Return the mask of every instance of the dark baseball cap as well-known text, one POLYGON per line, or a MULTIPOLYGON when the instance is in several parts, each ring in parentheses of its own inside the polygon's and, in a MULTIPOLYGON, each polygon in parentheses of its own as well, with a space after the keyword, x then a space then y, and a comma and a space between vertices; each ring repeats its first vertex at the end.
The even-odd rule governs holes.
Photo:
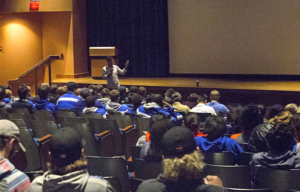
POLYGON ((82 143, 82 139, 77 130, 73 129, 69 127, 65 127, 55 132, 51 137, 50 142, 50 146, 51 158, 55 159, 60 161, 61 165, 65 165, 66 166, 70 164, 73 164, 75 161, 80 159, 82 151, 83 146, 82 143))
POLYGON ((193 153, 196 148, 196 143, 192 133, 189 129, 185 127, 181 127, 177 126, 177 127, 172 128, 165 133, 162 140, 162 152, 165 158, 173 158, 177 157, 180 158, 186 154, 188 154, 193 153))

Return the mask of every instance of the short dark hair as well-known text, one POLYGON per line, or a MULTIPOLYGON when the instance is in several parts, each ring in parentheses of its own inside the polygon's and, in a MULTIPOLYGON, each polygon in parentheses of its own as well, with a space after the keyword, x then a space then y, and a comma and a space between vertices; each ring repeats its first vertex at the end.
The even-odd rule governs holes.
POLYGON ((137 93, 143 97, 145 97, 146 93, 146 88, 142 86, 141 85, 138 89, 137 93))
POLYGON ((174 92, 171 97, 173 103, 174 102, 180 102, 182 98, 181 94, 178 92, 174 92))
POLYGON ((203 102, 207 101, 207 95, 205 94, 201 94, 199 95, 198 96, 198 102, 203 102))
POLYGON ((163 107, 163 97, 159 94, 155 94, 151 95, 151 98, 152 102, 158 103, 157 104, 161 107, 163 107))
POLYGON ((67 85, 67 90, 71 92, 74 92, 74 89, 75 91, 78 87, 77 83, 73 82, 68 82, 67 85))
POLYGON ((108 88, 104 88, 103 90, 102 88, 101 95, 103 98, 106 98, 110 96, 110 90, 108 88))
POLYGON ((103 89, 103 86, 101 84, 97 84, 97 86, 96 84, 94 90, 95 94, 96 94, 100 93, 103 89))
POLYGON ((94 89, 95 89, 95 85, 92 84, 88 86, 88 89, 92 89, 92 93, 90 94, 94 95, 95 94, 94 89))
POLYGON ((130 87, 129 90, 130 93, 137 93, 138 91, 138 87, 134 85, 130 87))
POLYGON ((51 85, 50 88, 49 93, 52 94, 56 94, 56 93, 58 86, 56 85, 51 85))
POLYGON ((294 142, 294 130, 292 126, 288 124, 284 123, 279 123, 277 124, 276 124, 270 129, 266 135, 266 138, 270 151, 276 150, 275 151, 283 152, 287 151, 293 147, 294 142))
POLYGON ((134 106, 134 109, 136 109, 141 105, 142 101, 142 96, 141 96, 138 94, 134 94, 131 98, 131 102, 134 106))
POLYGON ((242 123, 242 124, 245 130, 252 130, 258 125, 263 123, 263 117, 261 112, 258 108, 257 106, 251 105, 250 104, 242 113, 241 119, 242 123))
POLYGON ((111 89, 109 96, 110 94, 110 98, 112 102, 117 102, 120 96, 120 92, 117 90, 113 89, 112 91, 111 89))
POLYGON ((94 97, 90 95, 91 96, 87 96, 85 100, 86 106, 86 107, 90 108, 88 107, 94 107, 95 105, 95 98, 94 97))
POLYGON ((114 58, 111 56, 107 56, 109 57, 106 57, 107 62, 108 61, 114 58))
POLYGON ((4 86, 0 86, 0 101, 2 101, 5 97, 5 87, 4 86))
POLYGON ((89 96, 91 96, 91 94, 88 88, 86 88, 80 91, 80 96, 84 99, 85 99, 89 96))
POLYGON ((226 122, 223 117, 219 116, 214 116, 212 115, 208 117, 207 118, 204 125, 203 132, 204 134, 208 134, 207 135, 208 140, 212 141, 223 136, 226 131, 226 122))
POLYGON ((188 98, 189 101, 193 102, 197 102, 198 100, 198 95, 195 93, 191 93, 188 98))
POLYGON ((43 100, 48 98, 50 88, 48 87, 50 86, 43 85, 39 87, 38 90, 38 94, 41 100, 43 99, 43 100))
POLYGON ((211 100, 215 100, 218 101, 220 97, 220 95, 219 91, 215 90, 212 90, 210 93, 210 98, 211 100))
POLYGON ((18 95, 21 100, 27 99, 26 98, 28 94, 29 90, 27 87, 27 86, 21 85, 18 90, 18 95))
POLYGON ((198 132, 200 127, 200 120, 199 116, 195 113, 191 113, 191 112, 187 114, 184 117, 184 123, 185 127, 189 128, 194 134, 195 135, 197 135, 198 132))
POLYGON ((170 99, 172 95, 175 91, 173 88, 169 88, 169 90, 168 88, 165 94, 165 96, 169 97, 170 99))

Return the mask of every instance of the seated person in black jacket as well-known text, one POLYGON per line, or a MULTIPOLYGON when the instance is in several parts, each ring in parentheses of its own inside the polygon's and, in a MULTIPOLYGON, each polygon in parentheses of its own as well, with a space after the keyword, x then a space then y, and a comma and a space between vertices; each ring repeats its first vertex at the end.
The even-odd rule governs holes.
POLYGON ((193 136, 190 130, 184 127, 176 127, 172 128, 164 134, 162 142, 163 164, 163 173, 159 175, 157 179, 152 179, 144 181, 138 188, 137 192, 181 192, 185 191, 202 192, 223 192, 227 190, 222 187, 222 181, 216 176, 208 176, 205 178, 203 178, 202 171, 205 165, 203 161, 204 158, 202 154, 197 150, 195 141, 193 136))
POLYGON ((19 100, 15 102, 11 105, 13 109, 22 109, 27 108, 30 113, 32 113, 33 105, 33 104, 28 102, 27 99, 27 98, 29 94, 29 90, 27 86, 23 85, 21 85, 18 90, 18 92, 19 100))

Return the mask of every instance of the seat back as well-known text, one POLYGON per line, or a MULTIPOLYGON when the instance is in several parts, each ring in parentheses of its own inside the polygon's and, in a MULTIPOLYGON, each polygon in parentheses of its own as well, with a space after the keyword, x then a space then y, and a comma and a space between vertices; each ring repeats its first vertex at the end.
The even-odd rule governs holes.
POLYGON ((135 159, 135 177, 137 178, 146 180, 147 179, 152 179, 157 178, 160 173, 161 173, 162 169, 162 163, 160 162, 148 162, 141 159, 135 159))
POLYGON ((50 163, 49 150, 50 152, 50 141, 51 135, 49 134, 44 137, 40 138, 37 142, 39 143, 40 156, 41 158, 42 168, 44 172, 47 171, 48 171, 48 167, 47 164, 50 163))
POLYGON ((235 163, 235 155, 233 153, 226 151, 220 153, 214 152, 201 152, 204 156, 204 162, 208 164, 217 165, 234 165, 235 163))
POLYGON ((222 180, 223 184, 224 187, 235 188, 251 188, 251 181, 250 170, 249 166, 241 165, 237 166, 231 165, 214 165, 206 164, 206 165, 203 171, 204 176, 211 175, 216 175, 222 180))
POLYGON ((27 114, 23 113, 8 113, 7 115, 10 120, 16 120, 20 119, 24 121, 26 124, 26 125, 28 128, 31 127, 30 120, 30 118, 27 114))
POLYGON ((19 128, 22 127, 26 127, 28 129, 29 128, 25 121, 22 119, 11 119, 11 121, 15 123, 19 128))
POLYGON ((119 128, 124 128, 130 125, 133 125, 133 122, 130 116, 129 115, 125 115, 114 113, 116 114, 111 115, 113 114, 109 114, 109 119, 113 119, 116 120, 117 123, 119 128))
POLYGON ((212 114, 210 113, 197 113, 197 114, 199 117, 201 122, 205 122, 205 121, 207 118, 208 117, 212 114))
POLYGON ((56 117, 76 117, 76 114, 72 111, 65 111, 60 109, 60 110, 56 112, 56 117))
POLYGON ((137 121, 137 130, 138 128, 139 136, 140 136, 144 135, 144 131, 148 132, 149 130, 149 128, 150 118, 148 118, 136 117, 137 121))
POLYGON ((239 153, 238 160, 238 164, 241 165, 249 165, 252 160, 252 155, 253 157, 254 153, 248 152, 244 152, 240 154, 239 153))
POLYGON ((289 189, 294 190, 300 190, 300 183, 294 178, 299 178, 300 176, 300 170, 295 170, 297 169, 291 170, 280 170, 268 168, 260 166, 258 168, 257 166, 256 178, 255 180, 258 187, 261 188, 269 188, 273 190, 275 192, 284 191, 289 189))
POLYGON ((58 116, 57 119, 57 123, 61 124, 66 123, 86 123, 86 120, 84 118, 80 117, 70 117, 58 116))
POLYGON ((248 189, 234 188, 227 188, 227 191, 230 192, 274 192, 270 189, 248 189))
POLYGON ((56 123, 51 121, 31 121, 32 125, 32 127, 33 137, 37 138, 41 138, 49 134, 53 134, 54 132, 58 130, 58 127, 56 123))
POLYGON ((99 157, 92 156, 88 156, 87 158, 88 162, 88 166, 87 167, 90 175, 106 176, 110 176, 116 178, 120 181, 122 188, 122 192, 129 192, 130 190, 130 186, 128 174, 125 160, 122 158, 99 157))
POLYGON ((20 133, 20 134, 19 138, 21 143, 22 143, 26 150, 25 154, 26 156, 27 162, 27 166, 25 170, 24 170, 25 172, 32 171, 36 171, 41 169, 41 161, 39 152, 38 147, 33 138, 29 130, 25 127, 19 127, 20 133))
POLYGON ((33 114, 43 116, 48 116, 53 115, 51 111, 45 110, 33 110, 33 114))
POLYGON ((116 192, 122 192, 122 187, 120 182, 119 179, 112 177, 102 177, 109 182, 111 186, 115 189, 116 192))
POLYGON ((89 122, 89 119, 92 119, 90 118, 95 119, 103 119, 103 115, 94 113, 90 113, 92 114, 82 114, 82 117, 87 121, 85 122, 89 122))
POLYGON ((130 178, 131 191, 134 192, 136 192, 139 186, 144 180, 132 177, 133 178, 130 178))
POLYGON ((43 115, 37 114, 33 114, 32 117, 33 120, 40 121, 51 121, 56 122, 56 118, 52 115, 47 115, 41 114, 43 115))

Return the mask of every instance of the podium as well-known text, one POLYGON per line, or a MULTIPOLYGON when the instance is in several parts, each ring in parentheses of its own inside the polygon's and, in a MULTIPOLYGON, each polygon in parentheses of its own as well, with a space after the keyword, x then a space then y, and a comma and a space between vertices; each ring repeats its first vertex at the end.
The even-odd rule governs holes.
MULTIPOLYGON (((102 72, 103 67, 107 65, 107 63, 106 58, 109 56, 115 57, 118 56, 118 52, 117 48, 113 47, 90 47, 89 50, 89 54, 91 61, 91 71, 92 77, 98 77, 96 78, 102 77, 102 72)), ((118 61, 117 57, 116 59, 114 58, 114 64, 117 65, 118 65, 118 61)))

